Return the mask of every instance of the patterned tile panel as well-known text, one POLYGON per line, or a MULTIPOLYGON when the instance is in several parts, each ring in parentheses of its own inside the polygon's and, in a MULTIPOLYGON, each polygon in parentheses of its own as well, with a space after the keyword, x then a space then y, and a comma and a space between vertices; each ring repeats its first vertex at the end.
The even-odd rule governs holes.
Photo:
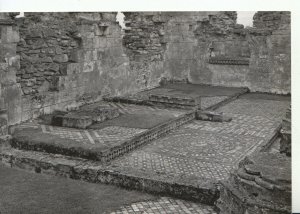
POLYGON ((128 139, 136 135, 146 131, 147 129, 132 128, 116 126, 110 126, 100 129, 93 130, 89 129, 79 129, 63 127, 54 126, 46 125, 41 125, 34 122, 29 122, 21 124, 17 127, 18 129, 27 128, 40 128, 43 133, 47 133, 53 135, 55 135, 61 138, 70 139, 75 141, 79 143, 88 144, 101 144, 109 146, 113 145, 118 142, 128 139))
POLYGON ((252 116, 260 116, 266 118, 270 120, 281 120, 281 118, 285 112, 286 108, 289 106, 290 102, 288 101, 269 100, 259 99, 237 99, 218 109, 217 111, 222 112, 229 114, 238 114, 252 116))
POLYGON ((145 131, 146 129, 131 128, 114 126, 105 127, 105 128, 97 130, 84 130, 74 129, 59 127, 50 126, 46 126, 43 130, 44 133, 48 133, 51 134, 56 135, 62 138, 66 138, 74 140, 80 143, 89 143, 93 144, 100 143, 106 145, 111 145, 117 142, 125 140, 145 131))
POLYGON ((155 201, 150 201, 137 202, 127 206, 122 207, 119 209, 115 211, 110 213, 111 214, 216 214, 216 213, 211 206, 203 205, 204 204, 195 203, 183 200, 168 198, 170 197, 161 197, 159 200, 155 201))
POLYGON ((176 176, 195 176, 203 178, 220 180, 226 179, 230 171, 235 167, 240 160, 268 141, 272 136, 275 130, 280 125, 280 116, 285 110, 289 103, 284 101, 260 100, 250 100, 243 99, 235 101, 235 106, 230 103, 220 110, 233 117, 233 121, 224 123, 195 120, 173 131, 168 135, 163 138, 157 140, 114 161, 113 164, 117 166, 136 169, 151 173, 164 174, 176 176), (252 106, 248 112, 247 105, 252 106), (243 111, 238 109, 243 107, 243 111), (266 115, 262 114, 266 111, 266 115))

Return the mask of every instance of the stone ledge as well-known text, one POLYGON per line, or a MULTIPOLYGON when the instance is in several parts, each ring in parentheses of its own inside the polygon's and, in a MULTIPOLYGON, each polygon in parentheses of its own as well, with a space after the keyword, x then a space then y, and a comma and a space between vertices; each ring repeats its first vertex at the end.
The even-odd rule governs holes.
POLYGON ((200 105, 200 98, 185 97, 179 96, 173 96, 161 94, 150 94, 149 96, 149 100, 150 102, 173 105, 178 106, 196 107, 196 106, 200 105))
POLYGON ((213 205, 219 195, 217 188, 217 184, 212 181, 194 177, 195 178, 168 177, 155 174, 155 173, 150 177, 142 172, 134 172, 130 171, 122 172, 112 166, 107 166, 95 161, 89 161, 84 159, 58 155, 49 154, 41 152, 27 151, 22 151, 10 148, 0 151, 0 161, 5 165, 9 167, 15 167, 37 173, 59 176, 96 183, 103 183, 117 186, 129 189, 142 191, 157 194, 175 197, 187 200, 191 200, 211 205, 213 205))

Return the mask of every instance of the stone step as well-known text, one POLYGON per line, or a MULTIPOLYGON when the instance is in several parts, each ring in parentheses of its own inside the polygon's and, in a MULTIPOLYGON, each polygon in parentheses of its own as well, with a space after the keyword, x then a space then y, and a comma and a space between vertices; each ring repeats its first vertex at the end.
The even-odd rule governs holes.
POLYGON ((94 108, 88 109, 83 109, 75 111, 68 113, 67 114, 62 116, 62 127, 80 128, 85 129, 89 126, 94 122, 103 122, 103 121, 112 119, 118 117, 120 114, 118 108, 106 105, 102 105, 94 108))
POLYGON ((219 195, 217 185, 210 180, 204 180, 200 178, 194 178, 186 183, 186 179, 177 177, 166 177, 165 179, 143 176, 142 172, 138 175, 131 172, 121 173, 110 166, 97 161, 92 161, 84 159, 61 155, 50 154, 42 152, 18 150, 16 149, 7 147, 7 148, 0 150, 0 162, 9 167, 13 167, 22 169, 37 173, 41 173, 51 175, 60 176, 68 178, 81 180, 94 183, 102 183, 114 185, 125 188, 156 194, 175 197, 187 200, 191 200, 210 205, 213 205, 219 195))
MULTIPOLYGON (((197 101, 195 101, 195 98, 189 98, 183 97, 181 96, 182 100, 178 99, 176 99, 176 95, 174 100, 170 99, 170 103, 169 101, 161 102, 160 103, 159 98, 156 97, 156 93, 152 95, 155 96, 150 99, 149 96, 152 94, 146 96, 147 98, 143 97, 143 98, 139 97, 139 99, 138 99, 131 97, 112 97, 104 98, 105 101, 113 102, 117 102, 123 103, 140 105, 155 106, 166 108, 192 109, 199 108, 199 107, 204 110, 215 110, 220 107, 236 99, 240 96, 244 94, 249 92, 249 88, 241 88, 240 91, 217 103, 207 107, 202 107, 201 104, 201 97, 196 98, 197 101), (186 102, 187 104, 184 103, 186 102)), ((162 95, 163 97, 167 97, 166 95, 162 95)), ((162 100, 164 99, 166 98, 162 98, 162 100)))
POLYGON ((155 94, 150 94, 149 97, 149 101, 157 103, 168 104, 179 106, 195 107, 200 105, 200 97, 186 97, 173 95, 155 94))

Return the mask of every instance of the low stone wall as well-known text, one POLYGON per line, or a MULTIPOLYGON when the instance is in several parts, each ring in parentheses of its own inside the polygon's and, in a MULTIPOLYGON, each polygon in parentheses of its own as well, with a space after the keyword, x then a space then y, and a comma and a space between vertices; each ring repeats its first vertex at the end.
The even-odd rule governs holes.
POLYGON ((103 162, 108 162, 117 157, 130 151, 131 151, 141 145, 148 143, 165 135, 195 118, 195 113, 196 112, 192 111, 190 112, 185 114, 177 118, 159 125, 143 133, 136 136, 129 140, 124 142, 119 148, 112 148, 108 150, 103 154, 103 158, 100 160, 103 162))
POLYGON ((251 214, 284 214, 291 213, 291 159, 278 153, 273 154, 265 152, 259 152, 248 157, 239 163, 239 168, 232 173, 229 180, 222 182, 220 193, 220 197, 217 202, 217 206, 220 210, 220 213, 242 214, 246 213, 251 214))

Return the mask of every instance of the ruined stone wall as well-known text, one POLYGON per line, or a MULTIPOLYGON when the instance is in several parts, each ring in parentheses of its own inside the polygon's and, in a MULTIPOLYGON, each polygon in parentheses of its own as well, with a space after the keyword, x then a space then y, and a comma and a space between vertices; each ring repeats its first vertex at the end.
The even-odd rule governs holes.
POLYGON ((18 21, 21 39, 18 45, 18 53, 21 57, 21 67, 17 74, 17 80, 20 84, 23 92, 22 101, 22 121, 35 117, 41 114, 49 113, 56 109, 70 109, 75 108, 85 103, 95 101, 100 99, 106 95, 116 95, 139 89, 131 82, 136 79, 128 72, 128 57, 124 54, 123 50, 121 29, 116 20, 116 13, 25 13, 25 18, 18 21))
POLYGON ((166 20, 164 16, 162 16, 160 12, 125 12, 125 25, 126 27, 123 39, 123 43, 127 54, 130 60, 130 72, 136 77, 135 84, 142 88, 151 88, 157 86, 164 75, 163 60, 164 60, 163 56, 166 48, 166 44, 164 36, 165 24, 166 20))
POLYGON ((237 12, 211 12, 125 12, 125 19, 126 29, 122 30, 116 21, 116 12, 94 13, 25 13, 25 17, 17 20, 12 18, 7 14, 1 13, 1 41, 0 46, 1 66, 0 109, 8 109, 9 124, 13 124, 30 119, 57 109, 70 109, 75 108, 85 103, 97 101, 106 96, 112 96, 126 94, 158 86, 162 80, 177 81, 187 81, 192 83, 231 86, 248 87, 253 91, 284 93, 290 92, 290 12, 258 12, 254 17, 254 28, 246 29, 236 23, 237 12))
POLYGON ((247 67, 243 66, 236 67, 231 65, 218 65, 210 64, 209 61, 211 57, 219 59, 227 58, 236 59, 243 57, 247 57, 249 53, 245 36, 240 30, 241 26, 236 24, 236 12, 203 12, 195 13, 184 13, 180 16, 176 15, 174 20, 168 23, 170 29, 172 29, 169 34, 168 52, 166 54, 166 69, 173 73, 173 76, 180 78, 186 78, 189 82, 194 83, 219 85, 236 86, 234 83, 243 84, 237 79, 242 77, 240 76, 236 76, 237 71, 241 73, 239 69, 241 68, 247 72, 247 67))
POLYGON ((253 91, 258 91, 285 94, 290 92, 290 14, 286 12, 257 12, 254 18, 254 27, 246 29, 241 25, 236 23, 237 12, 212 12, 169 12, 135 13, 125 13, 129 30, 125 31, 125 46, 131 50, 131 65, 139 65, 135 68, 131 66, 131 70, 143 71, 136 74, 143 74, 147 84, 152 72, 156 74, 153 83, 163 77, 170 80, 188 81, 192 83, 241 87, 248 87, 253 91))
MULTIPOLYGON (((16 78, 16 74, 20 66, 20 57, 16 54, 17 44, 19 41, 19 35, 18 28, 8 13, 0 13, 0 121, 0 126, 4 126, 8 125, 13 124, 19 121, 21 109, 21 93, 22 95, 20 84, 18 84, 16 78)), ((1 133, 5 132, 0 130, 1 133)))
POLYGON ((286 94, 291 92, 291 39, 290 12, 257 12, 254 17, 254 28, 250 29, 248 39, 251 52, 250 66, 250 71, 248 76, 249 86, 252 90, 286 94))
POLYGON ((249 49, 246 42, 245 35, 240 36, 240 32, 236 32, 236 29, 240 29, 241 25, 236 25, 236 12, 139 12, 134 13, 125 13, 126 27, 125 34, 123 41, 126 48, 126 52, 130 58, 130 68, 131 72, 137 71, 138 80, 144 83, 146 87, 157 85, 157 81, 163 78, 170 80, 183 81, 187 80, 195 83, 199 82, 203 83, 212 82, 211 72, 208 67, 207 62, 210 56, 210 49, 213 45, 215 56, 242 56, 247 55, 249 58, 249 49), (203 77, 204 81, 201 81, 203 77))

